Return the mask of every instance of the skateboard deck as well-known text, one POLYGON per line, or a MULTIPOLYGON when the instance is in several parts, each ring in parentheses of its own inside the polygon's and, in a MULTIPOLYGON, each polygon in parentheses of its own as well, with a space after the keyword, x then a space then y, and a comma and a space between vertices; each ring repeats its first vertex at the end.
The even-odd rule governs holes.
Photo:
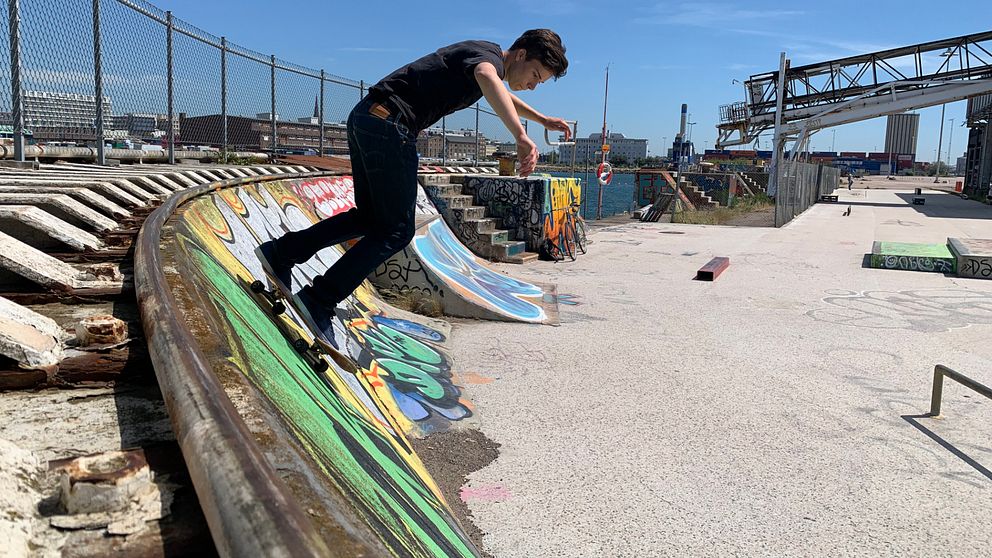
POLYGON ((309 314, 295 295, 286 292, 281 283, 265 270, 266 283, 258 280, 251 283, 249 290, 265 303, 273 314, 277 325, 287 337, 298 352, 304 355, 314 368, 322 372, 329 367, 323 357, 328 357, 341 368, 352 373, 359 373, 357 365, 321 336, 313 334, 318 329, 310 320, 309 314))

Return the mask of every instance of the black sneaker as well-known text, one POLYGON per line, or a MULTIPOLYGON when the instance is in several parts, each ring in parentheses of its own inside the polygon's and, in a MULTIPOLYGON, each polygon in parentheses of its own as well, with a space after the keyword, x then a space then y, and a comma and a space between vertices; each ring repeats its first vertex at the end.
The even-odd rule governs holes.
POLYGON ((274 241, 267 241, 258 246, 255 250, 256 255, 265 270, 277 283, 275 287, 287 295, 292 292, 292 264, 287 264, 280 259, 274 241))
POLYGON ((297 309, 302 313, 302 317, 312 329, 315 336, 320 337, 333 347, 337 348, 334 336, 333 322, 335 317, 335 308, 315 296, 312 287, 308 285, 294 295, 297 309))

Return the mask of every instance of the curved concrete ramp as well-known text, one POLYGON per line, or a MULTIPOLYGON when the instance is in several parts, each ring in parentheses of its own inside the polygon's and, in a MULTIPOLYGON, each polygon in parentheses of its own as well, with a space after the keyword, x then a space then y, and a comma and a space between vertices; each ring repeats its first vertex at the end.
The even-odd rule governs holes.
MULTIPOLYGON (((428 300, 446 315, 479 319, 549 324, 559 324, 556 289, 553 285, 536 284, 517 279, 495 270, 465 247, 449 228, 425 193, 420 188, 417 203, 418 225, 415 237, 411 244, 382 265, 369 278, 378 287, 428 300)), ((325 219, 354 207, 353 183, 349 175, 301 181, 296 188, 298 195, 311 202, 314 212, 325 219)))
MULTIPOLYGON (((250 282, 264 277, 252 250, 261 242, 319 220, 311 204, 296 195, 303 184, 316 178, 203 188, 177 210, 162 228, 164 282, 168 284, 197 346, 168 348, 201 353, 250 430, 300 508, 307 509, 322 539, 343 555, 474 556, 478 553, 452 515, 440 491, 413 450, 406 434, 420 435, 472 414, 452 380, 450 360, 441 348, 449 330, 444 322, 414 317, 378 301, 374 289, 366 283, 338 307, 335 340, 340 350, 352 358, 359 373, 351 373, 329 360, 330 369, 317 373, 292 347, 265 306, 247 290, 250 282)), ((294 282, 303 282, 326 270, 343 252, 336 248, 325 250, 295 271, 294 282)), ((193 455, 184 447, 184 454, 210 471, 212 455, 193 455)), ((183 374, 182 369, 164 373, 155 361, 161 384, 184 385, 186 380, 162 379, 162 374, 183 374)), ((162 387, 167 400, 181 400, 187 393, 174 393, 162 387)), ((212 489, 199 483, 196 491, 212 489)))

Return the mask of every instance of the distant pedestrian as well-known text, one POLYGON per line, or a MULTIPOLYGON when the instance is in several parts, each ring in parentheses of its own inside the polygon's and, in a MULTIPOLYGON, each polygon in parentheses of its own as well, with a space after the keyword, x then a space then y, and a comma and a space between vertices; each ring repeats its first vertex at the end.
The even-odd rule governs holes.
POLYGON ((349 114, 347 132, 354 184, 355 208, 260 245, 255 251, 261 263, 286 292, 291 288, 291 267, 306 262, 323 248, 361 237, 331 268, 298 291, 298 297, 318 331, 313 332, 333 341, 332 323, 336 306, 356 289, 380 264, 408 245, 414 235, 418 161, 417 140, 419 133, 445 116, 474 105, 483 95, 515 140, 521 176, 528 176, 536 166, 539 151, 520 121, 520 116, 571 138, 571 131, 564 119, 543 115, 506 90, 504 80, 511 91, 531 90, 550 79, 564 77, 568 64, 559 34, 547 29, 526 30, 506 51, 492 41, 465 41, 446 46, 402 67, 379 81, 349 114))
POLYGON ((850 175, 849 173, 848 178, 847 184, 849 192, 852 188, 853 180, 853 175, 850 175))

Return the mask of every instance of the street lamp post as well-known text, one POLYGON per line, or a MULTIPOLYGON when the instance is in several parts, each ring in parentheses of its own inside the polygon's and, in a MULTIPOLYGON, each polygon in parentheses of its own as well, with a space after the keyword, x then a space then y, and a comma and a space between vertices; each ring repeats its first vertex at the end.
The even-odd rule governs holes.
POLYGON ((938 146, 936 156, 936 161, 935 178, 934 183, 939 183, 942 143, 942 138, 944 123, 944 117, 945 113, 946 103, 942 105, 942 109, 940 123, 940 128, 938 146))
POLYGON ((950 123, 949 136, 949 144, 947 154, 947 159, 946 157, 948 168, 952 158, 953 133, 954 125, 954 118, 949 119, 950 123))

